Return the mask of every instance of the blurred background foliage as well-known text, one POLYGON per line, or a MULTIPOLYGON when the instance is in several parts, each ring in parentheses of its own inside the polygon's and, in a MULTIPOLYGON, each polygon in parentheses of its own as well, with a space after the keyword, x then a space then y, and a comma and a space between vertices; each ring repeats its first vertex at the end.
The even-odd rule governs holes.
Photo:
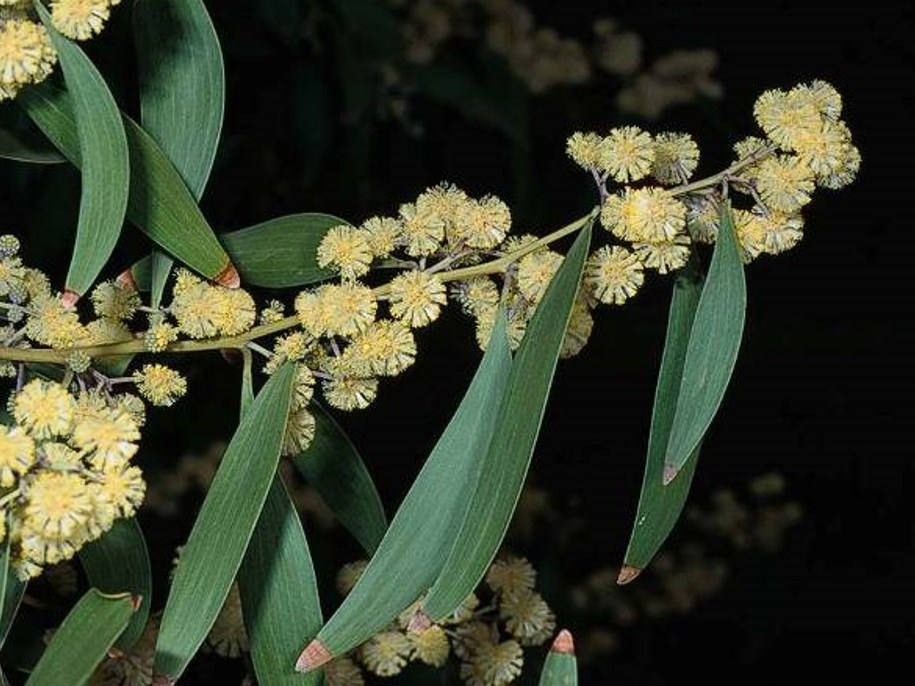
MULTIPOLYGON (((808 239, 788 259, 756 262, 749 271, 750 310, 743 352, 723 410, 704 447, 693 495, 694 508, 650 573, 622 591, 612 585, 635 509, 670 287, 658 278, 642 291, 635 306, 602 313, 585 353, 561 366, 511 547, 535 562, 544 596, 581 642, 584 683, 662 684, 680 680, 771 682, 792 665, 816 664, 819 676, 890 670, 911 644, 912 516, 905 492, 913 471, 903 428, 913 407, 901 371, 910 367, 909 231, 902 160, 911 150, 912 99, 900 84, 912 82, 912 10, 900 1, 851 6, 788 1, 752 8, 712 2, 508 2, 493 0, 253 0, 243 3, 208 3, 226 52, 228 95, 225 135, 202 207, 217 229, 230 230, 289 212, 321 210, 356 221, 387 211, 444 178, 475 194, 494 192, 511 204, 518 230, 542 233, 593 205, 592 189, 564 156, 564 139, 574 130, 635 123, 654 131, 689 130, 702 147, 702 169, 718 170, 729 157, 731 142, 752 131, 751 104, 761 89, 824 77, 846 95, 847 115, 865 159, 859 183, 811 208, 808 239), (773 473, 785 489, 760 497, 758 475, 773 473)), ((141 517, 161 585, 176 547, 182 543, 222 441, 233 429, 240 368, 216 355, 176 361, 191 378, 181 411, 153 413, 140 459, 157 485, 141 517)), ((418 341, 424 355, 371 409, 342 419, 369 465, 391 513, 453 410, 478 357, 470 324, 453 310, 418 341)), ((0 229, 23 236, 25 259, 63 276, 80 196, 77 173, 64 165, 41 167, 0 163, 0 229)), ((359 557, 359 550, 306 490, 299 494, 328 611, 337 599, 332 582, 337 567, 359 557)), ((126 111, 136 112, 136 76, 128 11, 116 11, 109 31, 88 47, 126 111)), ((189 684, 240 682, 241 665, 215 656, 199 660, 183 681, 189 684)), ((137 232, 127 232, 115 260, 123 267, 147 250, 137 232)), ((25 126, 14 107, 0 112, 5 127, 25 126)), ((31 606, 36 625, 53 626, 53 614, 31 606)), ((417 669, 414 683, 430 683, 430 673, 417 669)))

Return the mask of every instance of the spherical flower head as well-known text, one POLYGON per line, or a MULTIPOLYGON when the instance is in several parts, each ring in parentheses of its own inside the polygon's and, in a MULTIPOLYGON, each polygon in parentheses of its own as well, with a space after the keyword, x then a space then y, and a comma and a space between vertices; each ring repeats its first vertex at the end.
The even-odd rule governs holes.
POLYGON ((854 181, 860 169, 861 161, 861 155, 859 149, 849 142, 843 149, 841 158, 838 169, 827 175, 818 176, 816 182, 820 187, 836 190, 845 187, 854 181))
POLYGON ((374 255, 370 242, 371 234, 367 231, 355 228, 348 225, 339 225, 329 229, 322 240, 317 249, 317 262, 320 267, 337 271, 343 279, 351 280, 368 273, 374 255))
POLYGON ((20 292, 23 288, 23 280, 25 277, 25 270, 20 259, 14 256, 5 256, 0 259, 0 296, 4 297, 8 296, 12 293, 20 292))
POLYGON ((213 298, 211 304, 213 311, 213 320, 220 335, 233 336, 239 335, 247 331, 254 325, 257 313, 255 303, 251 295, 243 289, 238 288, 232 289, 221 287, 210 287, 213 298))
POLYGON ((91 299, 96 316, 120 320, 128 320, 133 316, 141 304, 139 294, 134 290, 124 287, 113 281, 105 281, 96 286, 91 293, 91 299))
POLYGON ((461 675, 471 686, 506 686, 514 681, 520 674, 523 663, 523 651, 520 645, 513 640, 493 644, 483 643, 472 657, 470 662, 462 664, 461 675))
POLYGON ((391 314, 412 328, 424 327, 439 317, 441 307, 447 303, 447 293, 444 285, 438 275, 416 270, 396 276, 390 283, 389 301, 391 314))
POLYGON ((359 561, 345 564, 341 567, 336 576, 336 587, 341 596, 347 596, 361 577, 368 564, 368 560, 357 560, 359 561))
POLYGON ((146 410, 145 405, 139 397, 130 393, 121 393, 113 398, 114 402, 114 407, 130 414, 138 428, 145 424, 145 414, 146 410))
POLYGON ((105 345, 128 341, 133 338, 132 333, 123 322, 115 319, 105 318, 101 318, 89 322, 84 328, 84 337, 78 342, 82 345, 105 345))
POLYGON ((374 636, 359 648, 359 655, 364 666, 371 672, 382 677, 390 677, 399 674, 406 665, 411 649, 410 641, 404 634, 398 631, 384 631, 374 636))
POLYGON ((500 599, 499 608, 499 615, 505 622, 505 626, 509 633, 523 645, 537 645, 543 642, 555 629, 555 617, 552 611, 540 595, 529 589, 504 594, 500 599))
POLYGON ((58 57, 51 44, 50 38, 43 26, 27 19, 12 18, 0 24, 0 85, 11 88, 15 92, 19 86, 28 83, 37 83, 43 80, 50 74, 58 57))
POLYGON ((323 385, 323 390, 326 401, 333 407, 346 411, 350 411, 358 409, 365 409, 375 398, 377 394, 377 379, 341 377, 325 381, 323 385))
POLYGON ((766 151, 770 150, 770 143, 764 139, 756 137, 750 136, 737 142, 733 147, 738 160, 744 160, 753 157, 760 157, 765 155, 766 151))
POLYGON ((453 184, 446 182, 442 182, 436 186, 429 188, 418 197, 416 203, 425 212, 437 216, 444 222, 446 239, 452 243, 456 242, 459 218, 468 204, 475 203, 465 192, 453 184))
POLYGON ((805 131, 820 128, 822 121, 822 117, 815 104, 808 98, 796 92, 786 92, 779 90, 770 90, 764 92, 757 100, 754 106, 754 115, 758 124, 772 141, 783 149, 792 150, 798 136, 803 135, 805 131))
POLYGON ((40 379, 34 379, 26 384, 15 396, 13 403, 13 415, 17 423, 36 439, 41 440, 68 435, 71 430, 76 409, 76 403, 72 395, 60 384, 40 379))
POLYGON ((782 155, 777 157, 769 157, 758 164, 753 173, 753 180, 761 198, 770 210, 786 213, 795 213, 812 200, 810 195, 814 189, 814 173, 801 159, 792 155, 782 155))
POLYGON ((591 295, 604 304, 621 305, 638 291, 644 282, 643 266, 637 257, 630 251, 620 246, 604 246, 591 255, 586 264, 583 279, 584 286, 591 295))
MULTIPOLYGON (((17 479, 23 475, 35 464, 36 458, 35 441, 18 426, 9 427, 4 425, 0 425, 0 488, 10 488, 15 484, 17 479)), ((0 510, 0 517, 4 514, 0 510)))
POLYGON ((313 397, 315 381, 314 375, 310 368, 304 364, 297 364, 295 368, 295 375, 293 383, 293 392, 291 405, 292 409, 296 410, 307 407, 313 397))
POLYGON ((637 242, 633 244, 635 254, 645 267, 655 269, 661 274, 665 274, 681 268, 687 263, 690 253, 690 241, 687 236, 681 235, 670 241, 652 242, 637 242))
POLYGON ((81 41, 88 39, 102 31, 106 22, 110 16, 110 0, 53 0, 51 4, 51 13, 52 23, 55 29, 68 38, 81 41))
POLYGON ((323 288, 316 291, 303 291, 298 294, 294 302, 294 306, 300 323, 312 338, 323 336, 326 332, 327 328, 326 313, 322 296, 323 288))
POLYGON ((399 210, 402 235, 406 245, 406 252, 413 257, 427 256, 437 252, 445 235, 445 221, 426 203, 404 203, 399 210))
POLYGON ((799 215, 787 215, 779 213, 771 213, 762 217, 763 221, 761 225, 762 233, 762 244, 766 253, 776 255, 791 249, 797 245, 803 237, 804 219, 799 215))
POLYGON ((401 222, 394 218, 377 216, 366 220, 360 227, 367 235, 370 250, 375 258, 384 258, 389 256, 401 242, 403 231, 401 222))
POLYGON ((141 470, 134 466, 128 466, 104 470, 100 476, 101 482, 98 494, 117 512, 117 516, 124 517, 132 517, 143 501, 146 490, 146 485, 141 470))
POLYGON ((811 104, 823 118, 832 121, 837 121, 841 115, 843 104, 841 95, 834 86, 824 80, 815 80, 808 84, 800 84, 791 89, 791 95, 800 105, 811 104))
POLYGON ((147 364, 140 370, 134 373, 133 378, 141 395, 155 406, 170 407, 178 399, 186 393, 187 387, 186 381, 180 373, 164 365, 158 364, 147 364))
POLYGON ((23 512, 23 526, 43 538, 51 540, 60 540, 78 536, 92 514, 93 505, 85 480, 78 474, 42 471, 30 482, 23 512))
POLYGON ((0 235, 0 258, 9 258, 15 256, 18 252, 20 248, 20 244, 19 240, 15 235, 9 234, 0 235))
POLYGON ((365 682, 360 668, 354 661, 346 657, 336 658, 325 666, 324 671, 324 683, 328 686, 364 686, 365 682))
POLYGON ((850 131, 843 121, 833 122, 826 119, 818 129, 811 129, 798 136, 794 148, 801 162, 811 169, 818 179, 830 176, 841 172, 845 166, 848 148, 852 145, 850 131))
POLYGON ((494 562, 486 573, 485 582, 494 593, 499 594, 510 593, 532 589, 536 581, 536 571, 526 558, 511 556, 494 562))
POLYGON ((689 235, 694 242, 713 244, 717 238, 720 222, 720 207, 718 198, 713 196, 696 195, 698 196, 687 196, 684 200, 687 210, 687 219, 686 223, 689 235))
POLYGON ((177 341, 179 334, 178 328, 160 318, 156 318, 156 321, 150 321, 150 326, 145 333, 143 339, 147 352, 158 353, 165 351, 169 345, 177 341))
POLYGON ((230 658, 237 658, 249 650, 249 641, 243 620, 242 607, 238 585, 233 584, 225 601, 207 637, 207 646, 220 656, 230 658))
POLYGON ((495 308, 499 301, 499 292, 495 283, 488 276, 477 276, 457 284, 452 292, 454 298, 460 305, 465 314, 473 316, 477 312, 483 309, 495 308))
POLYGON ((564 256, 551 250, 543 249, 529 254, 523 257, 518 264, 517 275, 518 287, 522 294, 529 302, 536 304, 541 300, 554 276, 562 264, 564 256))
POLYGON ((92 359, 84 352, 79 350, 70 353, 67 357, 66 360, 67 367, 75 373, 80 374, 88 372, 92 364, 92 359))
POLYGON ((140 437, 139 430, 132 416, 119 408, 106 409, 86 414, 76 421, 71 440, 72 445, 86 455, 87 462, 94 468, 100 470, 120 468, 135 455, 138 449, 136 442, 140 437))
POLYGON ((450 646, 448 637, 440 626, 434 625, 424 630, 416 633, 411 633, 408 637, 411 644, 411 659, 420 661, 434 667, 442 667, 447 660, 450 653, 450 646))
POLYGON ((469 247, 482 250, 488 250, 496 247, 504 240, 511 227, 511 213, 507 205, 496 196, 486 196, 478 201, 469 200, 463 204, 457 214, 454 230, 455 239, 464 243, 469 247))
POLYGON ((285 314, 285 305, 281 302, 274 299, 269 302, 260 313, 258 318, 260 324, 272 324, 277 322, 284 318, 285 314))
POLYGON ((593 330, 594 320, 591 314, 591 310, 586 299, 580 295, 576 300, 573 306, 569 321, 560 351, 560 358, 565 359, 578 355, 586 345, 593 330))
POLYGON ((295 331, 277 339, 273 348, 273 355, 265 366, 265 373, 272 374, 286 361, 302 361, 313 347, 315 340, 312 336, 303 331, 295 331))
POLYGON ((760 214, 744 210, 733 210, 733 215, 735 231, 741 250, 743 261, 748 263, 766 251, 766 222, 764 217, 760 214))
POLYGON ((667 185, 674 185, 685 183, 691 177, 698 165, 699 159, 699 148, 690 135, 683 133, 662 133, 654 138, 654 159, 651 171, 652 176, 661 183, 667 185))
MULTIPOLYGON (((511 303, 508 310, 507 335, 509 341, 510 349, 514 351, 519 347, 525 333, 531 309, 522 299, 517 302, 511 303)), ((477 343, 481 350, 485 351, 491 338, 496 319, 498 308, 494 306, 486 309, 480 309, 474 313, 476 320, 475 336, 477 343)))
POLYGON ((598 134, 591 132, 575 132, 567 139, 566 146, 566 152, 573 162, 584 169, 589 171, 597 168, 600 160, 602 143, 603 139, 598 134))
POLYGON ((73 309, 65 306, 60 298, 51 295, 38 299, 32 299, 31 308, 32 313, 26 325, 26 333, 33 341, 58 349, 74 347, 86 337, 86 329, 80 324, 78 313, 73 309))
POLYGON ((190 290, 203 282, 200 278, 185 268, 178 268, 175 275, 175 279, 172 292, 173 299, 179 298, 185 294, 190 290))
POLYGON ((411 330, 401 322, 389 321, 385 320, 374 323, 353 339, 345 354, 347 362, 359 376, 397 376, 414 363, 417 351, 414 337, 411 330))
POLYGON ((306 409, 298 409, 291 412, 287 420, 281 452, 284 456, 295 456, 305 451, 311 444, 315 434, 315 417, 306 409))
POLYGON ((220 303, 219 293, 216 288, 198 279, 186 271, 180 270, 173 291, 173 298, 169 310, 174 317, 181 332, 194 339, 203 339, 215 337, 219 334, 219 325, 217 319, 225 308, 225 303, 220 303))
MULTIPOLYGON (((324 286, 318 292, 320 300, 319 311, 322 315, 325 333, 332 336, 353 336, 361 332, 375 320, 377 302, 371 289, 359 283, 342 283, 324 286)), ((300 312, 300 318, 305 319, 300 312)), ((297 299, 297 311, 299 304, 297 299)))
POLYGON ((637 189, 626 188, 621 194, 610 195, 603 205, 600 216, 602 225, 623 240, 636 241, 669 241, 683 232, 685 227, 686 207, 665 189, 648 187, 637 189))
POLYGON ((628 126, 612 129, 609 135, 602 140, 597 167, 602 171, 609 174, 613 179, 620 183, 628 183, 639 180, 648 175, 651 170, 654 160, 655 150, 651 135, 635 126, 628 126))

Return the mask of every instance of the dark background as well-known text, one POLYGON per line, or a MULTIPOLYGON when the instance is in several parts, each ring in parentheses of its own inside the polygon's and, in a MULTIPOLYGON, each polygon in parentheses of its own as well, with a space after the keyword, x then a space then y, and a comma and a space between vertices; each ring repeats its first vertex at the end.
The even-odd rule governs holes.
MULTIPOLYGON (((731 142, 754 131, 751 104, 761 90, 823 77, 845 96, 845 115, 864 158, 859 180, 848 189, 819 192, 807 213, 807 236, 797 249, 777 259, 760 259, 748 268, 749 312, 742 352, 731 388, 704 447, 692 496, 700 500, 715 489, 773 469, 786 475, 791 495, 804 504, 805 518, 775 557, 746 556, 737 561, 724 591, 689 616, 638 626, 615 654, 588 666, 582 683, 664 684, 682 680, 770 682, 798 669, 822 677, 888 674, 912 650, 912 541, 910 403, 911 311, 912 10, 905 3, 721 2, 579 2, 531 2, 539 21, 572 36, 587 37, 594 16, 609 13, 644 36, 649 57, 677 48, 710 47, 719 52, 724 100, 674 108, 647 128, 691 130, 703 149, 702 169, 710 173, 727 163, 731 142)), ((202 206, 214 225, 227 231, 295 210, 330 212, 357 222, 374 213, 390 213, 425 187, 447 178, 474 194, 493 192, 512 204, 518 229, 543 233, 580 214, 594 202, 588 180, 563 159, 564 140, 574 129, 606 129, 625 120, 613 110, 611 85, 597 83, 524 100, 528 132, 509 135, 419 93, 410 94, 413 120, 423 128, 420 135, 357 106, 344 87, 342 61, 357 75, 378 56, 371 39, 347 41, 346 58, 291 35, 288 2, 208 3, 226 51, 228 102, 224 142, 202 206)), ((595 332, 583 355, 561 364, 532 470, 533 483, 549 486, 558 512, 587 521, 570 546, 544 563, 569 584, 622 558, 638 495, 655 378, 664 336, 670 281, 655 277, 627 308, 597 310, 595 332)), ((478 357, 469 321, 453 311, 419 337, 420 361, 403 377, 384 385, 373 408, 344 418, 392 512, 465 388, 478 357)), ((76 175, 63 168, 24 171, 2 162, 2 229, 27 235, 25 253, 31 262, 62 275, 69 244, 50 238, 72 230, 78 188, 76 175), (67 203, 55 200, 66 187, 67 203)), ((166 461, 232 432, 223 398, 234 397, 237 372, 218 358, 179 361, 193 387, 181 411, 155 415, 145 461, 166 461)), ((118 88, 122 106, 136 108, 133 63, 118 57, 129 51, 128 21, 121 15, 93 51, 118 88)), ((317 551, 345 561, 358 553, 340 534, 316 542, 317 551)), ((159 531, 158 563, 165 563, 183 532, 159 531)), ((549 555, 547 531, 537 533, 528 555, 549 555)), ((128 240, 120 256, 125 265, 144 248, 128 240)), ((576 631, 578 618, 560 614, 559 622, 576 631)))

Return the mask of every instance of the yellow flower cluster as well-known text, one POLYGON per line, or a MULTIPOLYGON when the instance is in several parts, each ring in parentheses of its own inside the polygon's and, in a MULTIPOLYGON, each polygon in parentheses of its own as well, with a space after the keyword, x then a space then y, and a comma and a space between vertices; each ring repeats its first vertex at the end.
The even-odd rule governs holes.
MULTIPOLYGON (((421 601, 408 607, 393 624, 374 636, 348 656, 336 659, 326 667, 326 678, 329 686, 357 686, 364 683, 362 669, 383 678, 398 675, 410 662, 418 662, 437 668, 443 667, 453 653, 460 662, 460 677, 469 686, 507 686, 519 676, 524 659, 523 648, 543 645, 555 631, 555 616, 545 601, 535 590, 536 572, 527 559, 508 556, 497 561, 490 568, 480 591, 489 601, 484 607, 476 594, 472 594, 458 609, 441 624, 425 623, 419 628, 410 626, 421 601)), ((365 560, 342 566, 337 577, 337 588, 344 596, 354 587, 366 566, 365 560)))
MULTIPOLYGON (((46 29, 37 18, 31 0, 1 0, 0 5, 0 101, 14 98, 24 85, 42 82, 52 71, 58 59, 46 29)), ((70 39, 85 40, 101 32, 110 15, 111 8, 121 0, 53 0, 50 4, 51 20, 54 29, 70 39)))
POLYGON ((13 565, 22 579, 38 575, 43 567, 69 559, 85 544, 101 536, 118 517, 131 517, 143 499, 146 486, 139 468, 131 465, 144 419, 144 405, 133 395, 110 396, 105 390, 86 390, 75 396, 65 387, 57 382, 36 378, 24 384, 10 399, 11 425, 0 425, 0 520, 0 541, 10 537, 13 565))

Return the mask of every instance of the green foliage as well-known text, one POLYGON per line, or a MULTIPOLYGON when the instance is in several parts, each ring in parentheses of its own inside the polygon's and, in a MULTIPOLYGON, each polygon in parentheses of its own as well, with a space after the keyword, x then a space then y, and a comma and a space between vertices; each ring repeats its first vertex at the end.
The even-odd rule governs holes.
POLYGON ((26 584, 18 580, 15 573, 11 568, 9 559, 10 549, 10 539, 6 536, 6 540, 0 543, 0 649, 3 646, 11 625, 16 615, 20 603, 25 590, 26 584))
POLYGON ((82 176, 82 193, 75 245, 66 279, 66 288, 80 296, 86 293, 108 261, 119 238, 127 207, 130 169, 127 141, 118 108, 103 78, 81 48, 55 31, 50 23, 50 16, 39 2, 35 6, 46 27, 59 57, 75 119, 82 176))
POLYGON ((0 128, 0 158, 21 162, 36 164, 56 164, 66 162, 65 158, 57 152, 47 147, 40 142, 32 140, 28 135, 20 131, 0 128))
POLYGON ((291 395, 294 368, 285 364, 268 381, 241 422, 225 454, 196 520, 176 571, 163 616, 156 648, 155 671, 177 680, 204 640, 227 596, 253 532, 277 468, 291 395))
POLYGON ((91 588, 74 607, 54 634, 50 643, 27 681, 25 686, 80 686, 87 682, 95 668, 106 656, 119 636, 126 628, 134 611, 134 599, 128 594, 108 595, 91 588))
POLYGON ((571 646, 571 636, 566 632, 562 632, 557 640, 557 644, 567 639, 570 643, 568 650, 557 650, 556 643, 547 655, 540 677, 539 686, 578 686, 578 679, 577 660, 571 646))

